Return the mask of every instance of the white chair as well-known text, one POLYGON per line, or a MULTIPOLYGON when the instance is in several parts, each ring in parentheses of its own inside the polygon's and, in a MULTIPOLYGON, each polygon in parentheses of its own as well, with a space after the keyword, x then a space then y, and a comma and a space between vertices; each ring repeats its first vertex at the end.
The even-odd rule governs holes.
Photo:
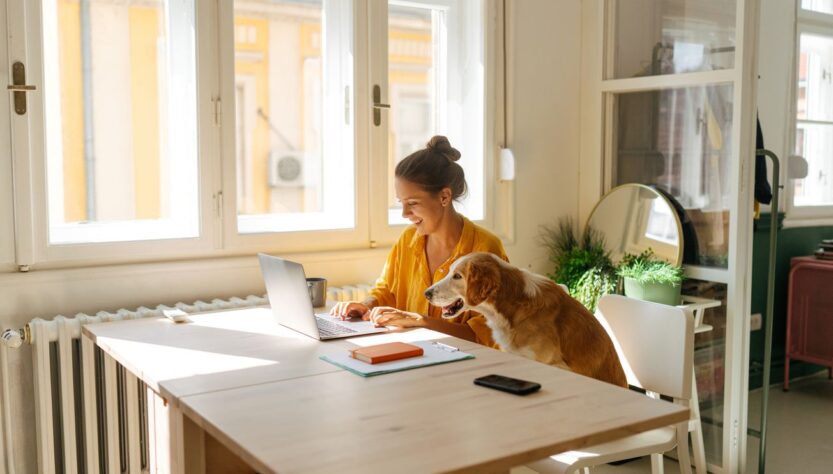
MULTIPOLYGON (((625 371, 629 384, 646 390, 648 395, 658 399, 658 394, 672 397, 676 403, 688 406, 690 402, 693 364, 694 324, 692 317, 679 308, 629 298, 617 295, 605 295, 599 300, 596 316, 611 336, 625 371)), ((651 454, 652 474, 663 473, 663 453, 676 448, 682 472, 691 473, 688 445, 688 420, 678 424, 634 435, 621 439, 561 454, 526 465, 539 473, 571 473, 580 470, 587 472, 589 467, 607 463, 651 454)))

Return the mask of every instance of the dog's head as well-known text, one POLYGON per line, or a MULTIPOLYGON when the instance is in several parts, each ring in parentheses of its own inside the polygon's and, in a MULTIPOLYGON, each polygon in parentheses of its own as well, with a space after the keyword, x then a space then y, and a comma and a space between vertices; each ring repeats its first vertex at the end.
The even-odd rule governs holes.
POLYGON ((501 278, 500 270, 501 260, 493 254, 480 252, 466 255, 453 263, 447 276, 430 287, 424 292, 431 305, 443 307, 442 317, 451 319, 466 309, 473 309, 485 302, 490 301, 500 286, 501 278))

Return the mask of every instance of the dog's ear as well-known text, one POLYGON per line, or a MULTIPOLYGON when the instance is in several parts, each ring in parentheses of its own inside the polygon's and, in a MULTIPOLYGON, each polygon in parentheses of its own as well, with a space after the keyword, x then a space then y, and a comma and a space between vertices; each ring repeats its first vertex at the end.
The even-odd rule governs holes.
POLYGON ((500 275, 497 263, 489 259, 479 259, 470 261, 466 273, 466 303, 470 306, 476 306, 483 302, 493 293, 499 289, 500 285, 500 275))

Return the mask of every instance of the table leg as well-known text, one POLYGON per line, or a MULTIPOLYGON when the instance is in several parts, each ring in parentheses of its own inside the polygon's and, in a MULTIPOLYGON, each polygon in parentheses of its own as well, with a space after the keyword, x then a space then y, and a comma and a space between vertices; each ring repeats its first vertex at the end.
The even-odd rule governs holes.
POLYGON ((205 436, 203 430, 189 419, 175 406, 167 402, 149 389, 153 396, 149 398, 148 403, 153 408, 148 410, 149 422, 148 426, 149 434, 150 451, 149 456, 151 473, 192 474, 204 474, 206 470, 204 443, 205 436))
POLYGON ((171 404, 167 404, 168 434, 168 441, 167 439, 168 451, 167 466, 172 474, 185 474, 185 467, 184 430, 183 425, 184 417, 180 410, 175 407, 171 404))
POLYGON ((182 417, 184 461, 185 471, 188 474, 205 474, 206 470, 205 441, 206 436, 204 430, 187 417, 179 413, 182 417))

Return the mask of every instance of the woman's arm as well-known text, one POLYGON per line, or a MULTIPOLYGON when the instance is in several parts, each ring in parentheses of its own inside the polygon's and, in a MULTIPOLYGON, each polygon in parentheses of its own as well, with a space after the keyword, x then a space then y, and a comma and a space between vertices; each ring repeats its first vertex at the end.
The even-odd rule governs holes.
POLYGON ((468 324, 447 321, 447 320, 428 317, 416 313, 404 311, 392 307, 384 306, 378 306, 370 311, 370 319, 379 326, 389 326, 405 328, 410 327, 421 327, 433 330, 473 342, 477 342, 476 334, 468 324))
POLYGON ((374 297, 370 296, 365 299, 362 303, 364 305, 369 309, 367 310, 372 310, 374 307, 379 306, 378 300, 374 297))

